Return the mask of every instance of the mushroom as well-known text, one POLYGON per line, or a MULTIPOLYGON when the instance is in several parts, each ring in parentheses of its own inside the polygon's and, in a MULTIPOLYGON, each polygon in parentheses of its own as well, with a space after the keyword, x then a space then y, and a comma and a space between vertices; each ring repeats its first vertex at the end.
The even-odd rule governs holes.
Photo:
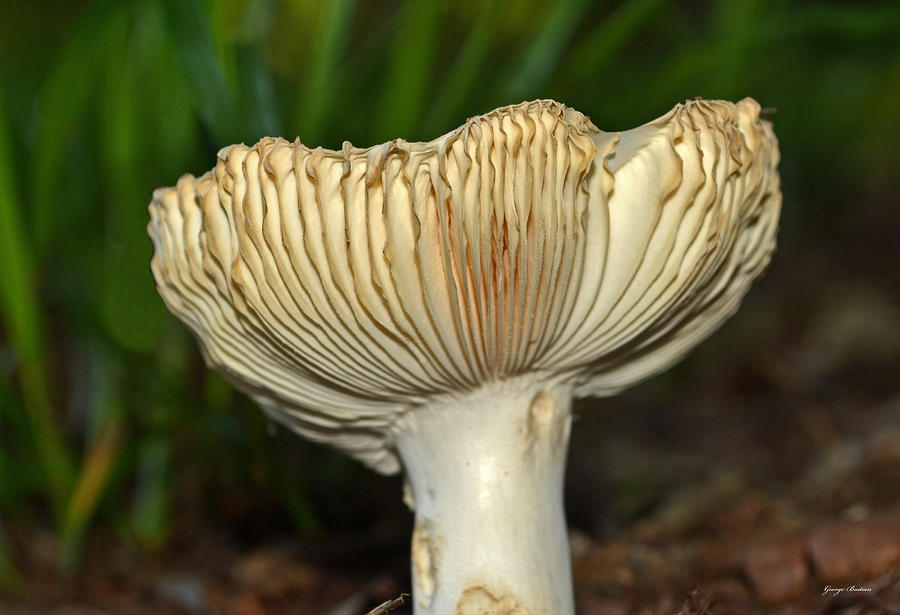
POLYGON ((154 191, 149 229, 155 248, 152 269, 165 304, 195 332, 207 362, 259 403, 266 413, 309 439, 333 445, 383 474, 405 471, 407 503, 415 510, 412 556, 415 614, 567 615, 574 611, 562 485, 573 397, 609 396, 672 365, 730 316, 773 252, 780 202, 777 141, 754 99, 737 102, 690 100, 649 124, 623 132, 601 132, 583 114, 554 101, 540 100, 494 110, 429 143, 394 141, 362 150, 346 142, 338 152, 274 138, 221 149, 215 168, 198 178, 184 174, 174 187, 154 191))

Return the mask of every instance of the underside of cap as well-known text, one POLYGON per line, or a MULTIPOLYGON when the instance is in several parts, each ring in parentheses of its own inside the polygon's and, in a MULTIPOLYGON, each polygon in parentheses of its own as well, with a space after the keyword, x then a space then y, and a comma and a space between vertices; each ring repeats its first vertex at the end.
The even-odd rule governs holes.
POLYGON ((604 207, 590 210, 605 218, 605 223, 591 229, 598 234, 586 242, 585 264, 591 270, 582 278, 580 307, 572 312, 567 329, 545 360, 549 366, 584 368, 576 379, 576 396, 605 396, 617 392, 673 365, 735 312, 751 284, 766 267, 774 250, 781 205, 778 145, 770 123, 760 119, 758 102, 747 98, 739 103, 696 100, 675 107, 669 114, 635 130, 620 133, 615 152, 604 162, 614 178, 614 187, 604 207))
POLYGON ((385 433, 398 416, 439 397, 459 395, 492 382, 530 374, 537 379, 571 379, 580 394, 610 394, 670 365, 732 313, 751 282, 764 267, 773 247, 779 204, 776 143, 769 124, 759 120, 757 103, 690 102, 633 132, 602 133, 581 114, 551 100, 499 108, 430 143, 391 142, 363 150, 346 143, 340 152, 268 138, 251 147, 240 145, 222 149, 216 168, 199 178, 184 175, 175 187, 154 192, 149 231, 156 247, 152 267, 163 300, 196 333, 208 362, 258 401, 268 413, 309 437, 336 446, 384 473, 399 469, 385 433))

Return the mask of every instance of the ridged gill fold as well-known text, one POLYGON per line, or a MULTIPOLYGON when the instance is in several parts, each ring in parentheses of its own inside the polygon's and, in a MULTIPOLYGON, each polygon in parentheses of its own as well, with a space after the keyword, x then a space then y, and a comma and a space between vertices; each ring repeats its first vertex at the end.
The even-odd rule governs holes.
POLYGON ((387 474, 400 468, 386 436, 396 418, 437 396, 460 395, 485 383, 530 374, 537 379, 571 379, 578 395, 609 395, 671 365, 732 314, 751 283, 763 270, 773 249, 780 204, 777 141, 755 102, 688 101, 650 124, 622 133, 602 133, 585 116, 554 101, 536 101, 494 110, 429 143, 396 141, 361 150, 348 143, 338 152, 273 138, 222 149, 214 169, 200 177, 182 176, 175 187, 154 191, 149 229, 155 248, 152 268, 160 293, 170 310, 189 325, 199 340, 207 361, 260 403, 268 413, 311 439, 328 442, 387 474))

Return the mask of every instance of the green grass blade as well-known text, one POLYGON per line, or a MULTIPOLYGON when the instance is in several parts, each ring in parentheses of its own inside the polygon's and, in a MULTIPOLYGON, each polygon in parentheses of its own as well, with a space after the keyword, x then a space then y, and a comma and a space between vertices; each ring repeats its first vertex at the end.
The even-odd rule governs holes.
POLYGON ((208 128, 221 143, 231 143, 240 132, 235 96, 226 78, 226 72, 216 53, 216 46, 207 15, 200 0, 163 0, 166 17, 167 30, 174 41, 178 56, 196 98, 196 104, 208 128))
POLYGON ((865 43, 870 44, 881 36, 897 42, 897 33, 900 29, 900 6, 895 3, 890 5, 855 6, 829 5, 814 5, 794 7, 779 20, 774 19, 769 14, 766 27, 760 34, 786 38, 816 34, 826 34, 861 44, 865 43))
POLYGON ((0 518, 0 591, 8 594, 12 594, 16 592, 21 588, 23 579, 21 574, 15 565, 13 557, 8 547, 4 534, 4 530, 2 522, 2 518, 0 518))
POLYGON ((501 88, 502 99, 510 103, 517 103, 524 99, 540 95, 543 87, 547 83, 558 64, 582 17, 589 6, 589 0, 561 0, 550 9, 550 13, 532 41, 523 51, 520 59, 514 62, 509 78, 501 88))
POLYGON ((146 236, 147 204, 152 186, 147 183, 143 168, 152 126, 145 121, 141 109, 142 91, 146 87, 141 78, 150 72, 146 64, 153 50, 147 50, 147 57, 134 42, 142 40, 140 28, 148 27, 149 20, 134 20, 134 30, 130 29, 131 22, 123 20, 120 35, 108 58, 108 68, 101 109, 105 120, 100 127, 100 162, 105 194, 108 198, 105 204, 105 224, 102 303, 100 307, 104 322, 114 339, 124 347, 137 352, 147 352, 155 345, 164 324, 164 312, 148 270, 152 247, 146 236))
POLYGON ((342 141, 347 140, 359 146, 368 146, 383 140, 381 132, 375 121, 375 116, 379 110, 379 96, 383 94, 383 71, 393 51, 392 44, 394 33, 404 17, 401 10, 387 15, 375 23, 348 47, 346 57, 342 59, 340 66, 342 73, 353 78, 336 81, 332 108, 328 110, 329 123, 323 126, 324 136, 323 146, 340 148, 342 141), (356 101, 365 100, 365 112, 360 112, 356 101))
POLYGON ((743 95, 742 88, 746 86, 747 76, 751 71, 754 60, 755 33, 761 30, 760 26, 768 15, 775 12, 773 7, 765 0, 720 0, 712 14, 716 35, 715 54, 717 68, 709 86, 713 90, 705 95, 730 99, 743 95))
POLYGON ((298 487, 297 483, 288 479, 284 473, 278 474, 275 480, 282 500, 285 504, 293 526, 298 535, 306 539, 316 538, 322 531, 322 523, 317 515, 315 506, 309 497, 306 490, 298 487))
POLYGON ((173 488, 170 479, 171 440, 165 435, 152 437, 141 443, 137 457, 137 473, 132 518, 132 529, 137 539, 141 544, 153 548, 161 546, 167 537, 170 526, 169 511, 169 494, 173 488))
POLYGON ((497 0, 485 0, 481 5, 478 17, 448 75, 442 81, 424 122, 424 131, 426 135, 435 135, 446 130, 452 126, 461 123, 458 116, 467 98, 471 96, 475 85, 486 64, 499 20, 499 4, 497 0))
MULTIPOLYGON (((152 170, 155 174, 156 183, 172 185, 185 170, 190 168, 198 148, 200 133, 191 92, 180 69, 174 50, 166 46, 158 50, 159 55, 150 68, 152 87, 148 86, 145 91, 144 112, 158 120, 154 130, 150 133, 152 158, 155 162, 152 170)), ((150 200, 150 193, 144 195, 145 202, 150 200)))
POLYGON ((121 417, 117 411, 108 411, 106 422, 92 442, 84 459, 74 490, 66 508, 61 530, 62 564, 67 569, 73 569, 80 559, 86 529, 97 508, 112 473, 113 468, 120 457, 120 452, 123 442, 121 417))
POLYGON ((439 18, 444 4, 436 0, 407 0, 402 9, 402 14, 395 37, 376 120, 377 131, 379 140, 397 138, 412 140, 418 136, 414 132, 420 121, 431 83, 430 77, 437 47, 439 18))
POLYGON ((107 47, 107 37, 110 23, 118 11, 111 10, 111 1, 103 0, 92 4, 79 21, 60 51, 56 64, 50 73, 41 92, 30 168, 31 218, 30 223, 33 228, 36 257, 43 259, 60 229, 67 227, 66 210, 58 206, 61 178, 64 170, 67 141, 96 98, 95 91, 102 65, 102 59, 107 47))
POLYGON ((295 114, 290 128, 295 129, 303 142, 313 146, 318 145, 323 137, 338 86, 337 83, 342 73, 339 66, 339 61, 345 51, 356 4, 356 0, 333 0, 325 10, 319 34, 314 43, 310 73, 295 104, 295 114))
POLYGON ((241 140, 250 143, 258 141, 262 136, 281 136, 281 124, 274 89, 273 79, 269 69, 263 59, 259 45, 240 46, 237 50, 236 72, 240 95, 239 100, 242 111, 242 117, 248 118, 247 125, 241 132, 241 140))
POLYGON ((50 395, 51 385, 48 375, 49 354, 46 347, 46 336, 35 281, 34 258, 20 213, 20 203, 17 197, 12 168, 12 161, 2 108, 2 92, 0 92, 0 319, 16 355, 24 405, 37 452, 47 478, 49 495, 56 511, 61 512, 72 482, 73 467, 57 424, 50 395))
POLYGON ((590 78, 603 79, 603 69, 618 56, 627 44, 632 41, 649 19, 666 4, 668 0, 628 0, 620 5, 577 45, 571 55, 572 60, 563 72, 566 80, 573 83, 578 83, 590 78))

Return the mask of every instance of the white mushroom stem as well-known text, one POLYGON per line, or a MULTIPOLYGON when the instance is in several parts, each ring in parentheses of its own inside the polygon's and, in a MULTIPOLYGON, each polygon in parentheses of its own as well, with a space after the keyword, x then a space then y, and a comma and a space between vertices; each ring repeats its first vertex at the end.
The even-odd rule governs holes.
POLYGON ((573 608, 562 486, 572 396, 610 396, 673 364, 730 316, 768 261, 774 247, 780 204, 777 139, 755 100, 737 102, 691 100, 646 125, 620 133, 602 132, 580 113, 554 101, 534 101, 496 109, 428 143, 410 143, 397 139, 367 149, 343 145, 338 152, 273 138, 221 149, 216 167, 199 178, 183 175, 175 187, 154 192, 149 232, 154 242, 153 272, 165 303, 198 335, 206 360, 259 402, 268 413, 309 438, 331 444, 387 475, 405 467, 417 510, 413 552, 417 615, 571 615, 573 608))
POLYGON ((563 504, 563 481, 571 418, 571 387, 566 385, 541 386, 522 378, 483 387, 476 392, 413 410, 400 419, 394 429, 394 442, 403 461, 416 515, 412 547, 413 598, 415 615, 473 615, 485 613, 500 615, 572 615, 573 609, 570 556, 563 504))

